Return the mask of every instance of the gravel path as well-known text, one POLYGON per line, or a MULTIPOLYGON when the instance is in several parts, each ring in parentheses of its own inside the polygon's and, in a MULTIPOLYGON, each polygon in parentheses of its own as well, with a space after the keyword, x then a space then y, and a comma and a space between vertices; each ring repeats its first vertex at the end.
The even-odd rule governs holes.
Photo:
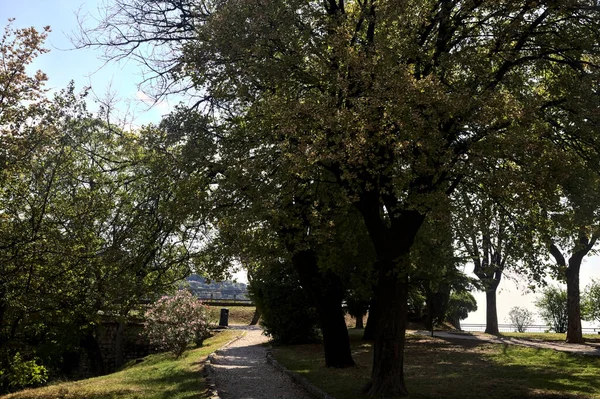
MULTIPOLYGON (((596 343, 572 344, 559 341, 548 341, 534 340, 515 338, 502 338, 489 335, 482 335, 460 334, 450 332, 436 331, 433 336, 445 339, 460 339, 481 341, 493 343, 501 343, 524 346, 536 348, 552 349, 558 351, 593 356, 600 356, 600 344, 596 343)), ((417 331, 414 333, 430 336, 430 331, 417 331)))
POLYGON ((266 348, 263 344, 269 339, 262 334, 262 329, 255 327, 244 326, 242 327, 232 327, 244 331, 243 337, 235 341, 225 348, 218 351, 212 362, 215 373, 215 384, 221 398, 226 399, 312 399, 313 397, 299 387, 286 375, 280 372, 266 362, 266 348))

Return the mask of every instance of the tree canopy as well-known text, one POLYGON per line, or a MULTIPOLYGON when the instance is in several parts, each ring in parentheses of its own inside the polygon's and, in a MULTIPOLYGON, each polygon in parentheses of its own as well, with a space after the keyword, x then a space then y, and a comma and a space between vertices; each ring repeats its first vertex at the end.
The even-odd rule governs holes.
MULTIPOLYGON (((392 396, 406 393, 402 369, 406 306, 411 266, 410 251, 428 214, 446 203, 446 198, 470 178, 490 184, 503 184, 496 171, 509 169, 529 183, 552 175, 541 161, 553 157, 558 146, 570 149, 581 158, 597 150, 596 122, 600 10, 593 1, 491 1, 481 0, 431 1, 294 1, 220 0, 199 2, 118 0, 96 30, 83 37, 83 45, 108 45, 109 56, 141 55, 167 81, 190 83, 225 138, 235 138, 236 147, 218 147, 218 157, 239 163, 257 159, 276 160, 301 188, 312 187, 318 176, 331 175, 344 201, 354 205, 362 217, 376 252, 378 319, 371 394, 392 396), (143 56, 145 46, 160 46, 177 55, 166 64, 143 56)), ((239 166, 245 179, 222 179, 240 185, 265 179, 264 169, 239 166)), ((320 221, 320 209, 314 209, 309 219, 320 221)))

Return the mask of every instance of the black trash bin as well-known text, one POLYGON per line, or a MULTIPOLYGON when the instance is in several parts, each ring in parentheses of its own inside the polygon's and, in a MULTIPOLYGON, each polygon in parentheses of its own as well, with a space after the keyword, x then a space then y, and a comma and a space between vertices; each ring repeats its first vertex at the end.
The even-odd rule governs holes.
POLYGON ((222 308, 220 313, 220 317, 219 326, 223 327, 227 327, 228 325, 228 321, 229 309, 225 308, 222 308))

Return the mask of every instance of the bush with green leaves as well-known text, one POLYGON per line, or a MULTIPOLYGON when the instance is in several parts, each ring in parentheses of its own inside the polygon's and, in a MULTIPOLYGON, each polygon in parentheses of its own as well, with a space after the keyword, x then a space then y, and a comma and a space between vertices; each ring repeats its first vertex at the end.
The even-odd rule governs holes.
POLYGON ((276 261, 253 272, 253 277, 249 287, 249 293, 257 307, 262 313, 261 322, 266 334, 272 337, 275 342, 283 344, 295 344, 313 342, 319 338, 319 331, 317 325, 317 314, 305 292, 301 287, 295 270, 290 263, 276 261))
POLYGON ((533 313, 529 310, 525 308, 516 306, 509 311, 509 317, 510 323, 515 327, 516 331, 522 333, 526 331, 527 326, 533 324, 533 313))
POLYGON ((554 286, 550 286, 542 291, 542 296, 534 303, 539 310, 539 314, 544 321, 551 326, 551 329, 558 333, 562 333, 566 332, 568 323, 567 300, 567 291, 554 286))
POLYGON ((203 340, 209 336, 209 311, 207 306, 203 304, 193 295, 188 291, 180 290, 173 296, 163 296, 148 309, 145 314, 146 321, 145 326, 150 343, 164 350, 172 351, 178 358, 183 353, 189 344, 193 342, 197 345, 202 345, 203 340))
POLYGON ((0 369, 0 387, 4 390, 15 390, 30 387, 40 386, 47 382, 48 378, 48 372, 46 368, 38 363, 38 359, 25 360, 21 354, 18 352, 9 358, 9 359, 5 368, 0 369))
POLYGON ((477 302, 473 295, 467 291, 453 291, 450 295, 446 315, 447 320, 451 323, 458 329, 460 329, 460 321, 466 319, 469 313, 477 310, 477 302))

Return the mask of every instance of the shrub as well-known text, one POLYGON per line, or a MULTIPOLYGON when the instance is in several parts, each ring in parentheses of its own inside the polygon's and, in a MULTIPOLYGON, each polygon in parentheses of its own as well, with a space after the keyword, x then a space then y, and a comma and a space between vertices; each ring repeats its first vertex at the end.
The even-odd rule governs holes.
POLYGON ((5 369, 0 369, 0 385, 7 387, 10 389, 21 389, 27 387, 33 387, 41 385, 47 382, 48 372, 44 366, 37 364, 37 359, 28 360, 24 360, 19 352, 16 352, 8 362, 8 367, 5 369))
POLYGON ((533 313, 529 310, 525 308, 519 307, 513 307, 509 312, 509 319, 512 325, 515 327, 516 331, 521 333, 525 332, 528 325, 532 324, 533 320, 533 313))
POLYGON ((171 297, 164 296, 151 306, 145 313, 146 321, 145 327, 151 343, 162 349, 172 351, 178 358, 184 352, 188 345, 193 342, 197 345, 202 345, 203 340, 208 337, 208 320, 209 314, 208 307, 202 304, 197 298, 187 291, 181 290, 171 297))
POLYGON ((455 291, 451 293, 448 303, 448 306, 446 314, 447 320, 454 325, 455 328, 460 329, 460 321, 466 319, 469 313, 477 310, 477 303, 475 298, 470 292, 464 291, 455 291))
POLYGON ((249 293, 257 307, 262 312, 261 323, 265 330, 265 334, 271 336, 276 343, 289 344, 307 343, 315 341, 319 336, 316 311, 311 305, 309 300, 300 285, 296 271, 289 263, 279 262, 274 262, 254 272, 249 287, 249 293))

